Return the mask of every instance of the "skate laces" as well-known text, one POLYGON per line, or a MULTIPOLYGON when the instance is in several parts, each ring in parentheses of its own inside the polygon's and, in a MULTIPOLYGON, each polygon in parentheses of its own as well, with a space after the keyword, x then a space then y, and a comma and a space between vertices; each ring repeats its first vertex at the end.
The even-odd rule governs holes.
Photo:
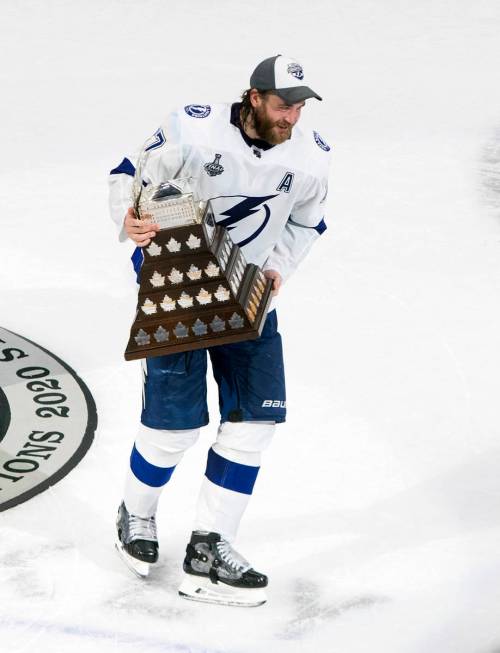
POLYGON ((251 568, 250 563, 234 549, 232 547, 226 540, 222 539, 216 543, 217 551, 221 559, 231 568, 236 571, 243 573, 251 568))
POLYGON ((153 541, 157 541, 157 529, 154 515, 148 518, 142 518, 135 515, 129 514, 128 526, 129 528, 129 537, 131 541, 137 539, 144 539, 153 541))

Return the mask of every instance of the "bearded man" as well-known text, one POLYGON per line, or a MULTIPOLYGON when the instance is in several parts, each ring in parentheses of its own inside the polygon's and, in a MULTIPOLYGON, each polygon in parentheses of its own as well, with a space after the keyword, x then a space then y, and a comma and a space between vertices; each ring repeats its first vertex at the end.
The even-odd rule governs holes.
MULTIPOLYGON (((160 495, 186 450, 196 442, 200 428, 209 423, 206 396, 207 353, 219 391, 220 422, 215 440, 208 453, 207 466, 200 490, 192 532, 183 563, 184 579, 178 593, 186 598, 247 606, 263 604, 268 578, 255 570, 233 547, 239 523, 250 498, 260 468, 262 451, 269 445, 277 424, 285 421, 286 407, 285 384, 281 338, 278 332, 274 299, 259 339, 182 353, 148 358, 143 361, 144 384, 141 423, 133 447, 117 521, 117 547, 131 568, 143 576, 158 559, 156 512, 160 495)), ((305 84, 303 67, 296 61, 280 54, 261 61, 250 77, 250 86, 239 103, 215 105, 190 104, 172 113, 145 146, 149 156, 143 170, 142 184, 156 184, 177 178, 193 177, 196 197, 211 201, 217 223, 226 227, 248 262, 259 265, 273 282, 274 297, 305 256, 313 243, 326 228, 323 208, 327 193, 330 147, 316 131, 296 127, 307 98, 323 99, 305 84)), ((110 211, 118 227, 121 241, 130 238, 138 245, 132 259, 137 272, 143 261, 142 249, 150 244, 160 227, 139 221, 131 205, 131 190, 137 158, 127 157, 110 174, 110 211)))

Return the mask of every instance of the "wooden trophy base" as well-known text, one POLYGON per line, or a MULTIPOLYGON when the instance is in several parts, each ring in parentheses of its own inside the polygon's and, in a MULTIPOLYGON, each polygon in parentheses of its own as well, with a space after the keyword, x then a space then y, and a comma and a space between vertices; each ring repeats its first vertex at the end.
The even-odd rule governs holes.
POLYGON ((140 284, 136 316, 131 331, 125 354, 126 360, 170 354, 258 338, 262 332, 272 293, 272 280, 267 280, 258 266, 247 263, 239 247, 233 244, 226 229, 215 224, 209 202, 199 223, 160 230, 149 246, 143 249, 144 260, 139 276, 140 284))

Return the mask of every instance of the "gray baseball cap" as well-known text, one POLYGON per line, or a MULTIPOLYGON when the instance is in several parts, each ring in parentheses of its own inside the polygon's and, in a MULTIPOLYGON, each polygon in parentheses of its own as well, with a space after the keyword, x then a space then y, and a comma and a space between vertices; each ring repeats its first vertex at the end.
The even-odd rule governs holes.
POLYGON ((288 104, 293 104, 309 98, 323 99, 309 87, 304 85, 304 72, 302 66, 295 60, 281 55, 277 55, 266 59, 259 63, 253 72, 250 78, 250 87, 261 91, 272 90, 288 104))

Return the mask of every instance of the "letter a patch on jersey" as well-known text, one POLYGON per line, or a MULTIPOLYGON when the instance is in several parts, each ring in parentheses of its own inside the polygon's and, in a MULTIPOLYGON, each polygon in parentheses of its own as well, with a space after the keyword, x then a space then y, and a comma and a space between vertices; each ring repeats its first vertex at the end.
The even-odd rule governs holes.
POLYGON ((291 189, 293 182, 294 177, 294 173, 290 172, 286 172, 286 173, 277 187, 276 191, 283 191, 287 193, 289 193, 291 189))

